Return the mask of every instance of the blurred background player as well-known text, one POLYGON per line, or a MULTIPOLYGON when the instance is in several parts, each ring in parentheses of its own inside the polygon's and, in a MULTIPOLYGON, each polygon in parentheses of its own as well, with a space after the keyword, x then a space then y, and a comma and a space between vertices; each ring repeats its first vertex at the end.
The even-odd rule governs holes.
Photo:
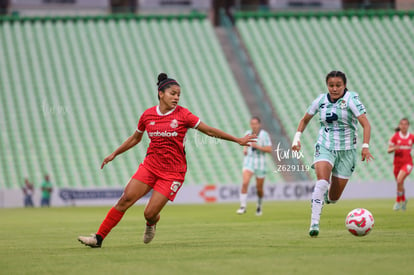
POLYGON ((77 240, 86 245, 92 247, 101 247, 102 242, 109 233, 119 222, 128 208, 153 189, 152 194, 144 210, 144 216, 146 220, 146 225, 143 238, 143 242, 147 244, 155 237, 156 225, 160 218, 160 212, 169 200, 173 201, 184 180, 187 168, 184 144, 186 133, 189 128, 194 128, 207 135, 237 143, 244 146, 255 140, 255 135, 247 135, 241 138, 237 138, 218 129, 209 126, 204 123, 187 109, 178 105, 181 93, 180 85, 176 80, 169 78, 164 72, 158 76, 158 93, 159 105, 147 109, 140 117, 136 131, 117 149, 111 154, 105 158, 100 168, 102 168, 120 154, 135 146, 141 141, 144 131, 147 131, 150 142, 144 161, 139 165, 138 169, 126 186, 123 194, 116 204, 110 210, 96 233, 91 236, 80 236, 77 240))
POLYGON ((261 129, 261 122, 259 117, 252 117, 250 123, 251 130, 246 131, 246 135, 252 134, 257 136, 257 141, 250 144, 250 147, 243 147, 244 158, 242 174, 242 184, 240 196, 240 207, 236 212, 239 214, 243 214, 247 212, 247 207, 248 185, 253 175, 256 175, 256 185, 258 200, 257 202, 256 215, 262 215, 262 202, 264 194, 263 188, 266 172, 266 153, 271 153, 272 149, 271 145, 272 145, 269 134, 265 130, 261 129))
POLYGON ((34 207, 33 200, 34 187, 32 183, 26 178, 25 177, 24 187, 23 185, 22 189, 24 196, 24 206, 27 207, 34 207))
POLYGON ((50 180, 50 176, 47 174, 45 174, 43 182, 41 184, 41 207, 50 207, 50 205, 51 193, 53 192, 53 188, 52 184, 50 180))
POLYGON ((347 83, 345 73, 338 71, 331 71, 326 77, 326 82, 328 89, 328 93, 319 95, 312 103, 303 117, 300 122, 293 140, 292 149, 297 151, 301 150, 300 137, 309 122, 318 111, 320 115, 320 128, 318 138, 315 146, 314 161, 311 167, 315 169, 317 179, 311 199, 312 206, 311 223, 309 234, 312 237, 316 237, 319 233, 319 227, 320 217, 324 203, 335 203, 340 197, 347 183, 355 168, 357 156, 356 152, 358 123, 359 122, 363 128, 362 161, 369 161, 373 158, 369 150, 369 146, 371 127, 366 115, 366 111, 364 106, 360 101, 357 93, 350 91, 345 87, 347 83))
POLYGON ((407 201, 405 197, 404 181, 408 176, 411 172, 413 168, 413 162, 411 154, 412 147, 414 142, 414 135, 408 132, 409 126, 409 120, 406 118, 401 119, 397 128, 395 129, 396 133, 392 136, 390 140, 388 149, 388 153, 394 153, 394 174, 397 184, 397 194, 396 201, 394 205, 393 209, 397 211, 400 209, 404 211, 406 210, 407 201))

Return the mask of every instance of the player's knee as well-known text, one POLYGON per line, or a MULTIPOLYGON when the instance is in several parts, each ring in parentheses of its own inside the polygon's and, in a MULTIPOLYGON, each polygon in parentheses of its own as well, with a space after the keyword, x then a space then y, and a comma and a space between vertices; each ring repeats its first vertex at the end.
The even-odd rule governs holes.
POLYGON ((156 219, 156 218, 158 214, 157 212, 151 209, 145 209, 144 212, 144 218, 148 221, 150 221, 156 219))
POLYGON ((121 211, 125 211, 132 205, 134 201, 133 198, 131 198, 123 194, 116 204, 117 208, 121 209, 121 211))

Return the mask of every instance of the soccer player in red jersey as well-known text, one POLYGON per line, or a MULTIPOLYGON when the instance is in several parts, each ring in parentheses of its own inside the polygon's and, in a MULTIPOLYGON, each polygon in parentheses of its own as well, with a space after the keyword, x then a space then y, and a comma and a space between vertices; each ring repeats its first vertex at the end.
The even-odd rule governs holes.
POLYGON ((399 126, 395 129, 396 133, 392 136, 390 140, 388 149, 388 153, 394 152, 394 175, 396 179, 397 185, 397 197, 393 209, 397 211, 400 209, 404 211, 406 210, 407 201, 405 197, 404 181, 408 176, 411 172, 413 168, 413 162, 411 154, 412 147, 414 142, 414 135, 408 132, 409 122, 407 118, 400 119, 399 126))
POLYGON ((147 109, 140 117, 136 131, 117 149, 103 160, 101 169, 117 156, 135 146, 141 141, 144 131, 147 131, 150 141, 144 161, 139 165, 138 169, 127 184, 121 197, 115 205, 109 211, 100 226, 96 234, 89 236, 79 236, 77 240, 86 245, 92 247, 101 247, 103 241, 112 228, 116 226, 123 216, 127 209, 151 190, 154 190, 144 210, 144 216, 146 220, 146 226, 143 238, 143 243, 149 243, 155 236, 156 225, 160 218, 160 212, 169 200, 173 201, 184 180, 187 168, 184 146, 186 132, 190 128, 194 128, 207 135, 237 143, 243 146, 249 146, 249 142, 255 142, 255 135, 247 135, 241 138, 235 137, 221 130, 211 127, 204 123, 187 109, 178 105, 181 93, 180 85, 176 80, 169 78, 164 72, 158 76, 158 91, 159 105, 147 109))

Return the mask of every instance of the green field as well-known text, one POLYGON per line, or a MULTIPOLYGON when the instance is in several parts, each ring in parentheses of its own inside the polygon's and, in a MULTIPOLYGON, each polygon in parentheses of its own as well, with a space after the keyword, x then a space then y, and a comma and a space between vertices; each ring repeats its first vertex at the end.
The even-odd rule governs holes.
POLYGON ((392 212, 393 200, 373 200, 359 201, 344 200, 335 205, 326 205, 322 218, 320 236, 313 239, 308 236, 310 204, 304 201, 286 202, 269 202, 265 204, 263 217, 255 217, 252 203, 247 214, 240 216, 235 214, 238 204, 186 205, 169 205, 163 210, 155 239, 148 245, 142 244, 142 234, 144 229, 143 206, 136 206, 130 209, 119 224, 106 239, 101 249, 94 249, 81 245, 76 239, 79 234, 94 233, 110 207, 92 207, 36 209, 0 209, 0 274, 378 274, 408 274, 414 272, 414 212, 409 203, 407 212, 392 212), (364 207, 370 210, 375 218, 375 228, 367 237, 354 237, 344 229, 344 221, 346 214, 355 207, 364 207))

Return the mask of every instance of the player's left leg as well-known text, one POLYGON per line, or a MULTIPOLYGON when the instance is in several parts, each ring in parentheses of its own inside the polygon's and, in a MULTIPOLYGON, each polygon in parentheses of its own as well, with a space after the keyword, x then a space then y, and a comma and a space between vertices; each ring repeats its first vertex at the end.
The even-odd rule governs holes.
POLYGON ((247 168, 245 168, 243 169, 242 178, 242 185, 240 195, 240 208, 235 212, 238 214, 242 214, 246 213, 247 205, 248 188, 250 180, 254 173, 254 172, 247 168))
POLYGON ((404 182, 410 173, 412 169, 412 166, 408 164, 407 163, 399 172, 397 178, 397 195, 400 202, 400 204, 401 210, 405 211, 406 209, 407 201, 405 197, 405 193, 404 182))
POLYGON ((150 199, 144 211, 144 216, 146 220, 146 226, 143 238, 143 242, 146 244, 150 242, 151 242, 155 235, 156 227, 156 225, 160 218, 160 213, 163 208, 167 203, 169 199, 164 195, 154 190, 150 199))
POLYGON ((264 190, 263 186, 264 186, 265 177, 263 176, 257 176, 256 179, 256 186, 258 199, 257 203, 256 214, 257 216, 261 216, 262 214, 262 203, 264 195, 264 190))
POLYGON ((337 202, 341 196, 347 184, 355 169, 357 158, 356 150, 354 149, 352 150, 338 151, 337 156, 334 167, 332 171, 331 182, 329 189, 325 196, 325 203, 330 204, 337 202))
POLYGON ((336 176, 332 175, 331 180, 331 182, 328 194, 328 199, 329 203, 335 203, 338 201, 342 194, 349 180, 348 178, 343 178, 336 176))

